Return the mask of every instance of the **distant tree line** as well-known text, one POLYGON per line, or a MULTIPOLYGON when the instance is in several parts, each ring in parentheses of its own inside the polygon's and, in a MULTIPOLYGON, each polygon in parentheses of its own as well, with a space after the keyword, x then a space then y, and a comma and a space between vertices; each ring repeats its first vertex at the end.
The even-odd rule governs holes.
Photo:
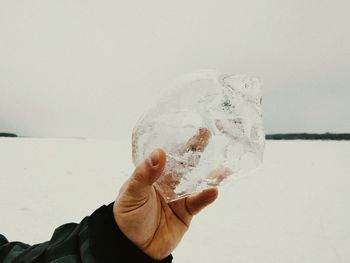
POLYGON ((0 137, 17 137, 17 135, 12 133, 0 133, 0 137))
MULTIPOLYGON (((350 133, 325 133, 321 134, 311 133, 284 133, 282 134, 267 134, 266 137, 267 140, 350 140, 350 133)), ((0 137, 17 137, 17 135, 12 133, 0 133, 0 137)))
POLYGON ((350 140, 350 133, 325 133, 321 134, 311 133, 285 133, 283 134, 267 134, 266 137, 267 140, 350 140))

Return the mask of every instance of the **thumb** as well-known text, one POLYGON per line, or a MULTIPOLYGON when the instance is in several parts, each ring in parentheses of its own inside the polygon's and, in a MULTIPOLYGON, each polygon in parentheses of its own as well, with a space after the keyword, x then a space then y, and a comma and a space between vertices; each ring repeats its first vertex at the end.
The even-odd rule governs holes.
POLYGON ((136 167, 131 177, 126 190, 130 197, 134 199, 142 199, 147 198, 152 188, 153 183, 157 181, 157 180, 161 175, 163 171, 165 165, 166 159, 166 155, 164 151, 160 149, 156 149, 151 153, 149 157, 136 167))

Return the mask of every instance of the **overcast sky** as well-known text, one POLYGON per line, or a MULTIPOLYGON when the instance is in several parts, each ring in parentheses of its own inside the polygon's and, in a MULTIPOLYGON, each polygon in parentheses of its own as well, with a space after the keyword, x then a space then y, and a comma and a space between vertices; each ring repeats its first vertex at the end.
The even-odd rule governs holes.
POLYGON ((35 0, 0 0, 0 132, 13 132, 23 136, 123 138, 130 136, 132 128, 139 117, 169 82, 180 75, 200 69, 214 69, 230 73, 245 73, 259 77, 263 82, 265 128, 268 133, 285 132, 350 132, 350 28, 350 1, 295 0, 215 1, 120 1, 104 0, 98 1, 74 0, 49 1, 35 0))

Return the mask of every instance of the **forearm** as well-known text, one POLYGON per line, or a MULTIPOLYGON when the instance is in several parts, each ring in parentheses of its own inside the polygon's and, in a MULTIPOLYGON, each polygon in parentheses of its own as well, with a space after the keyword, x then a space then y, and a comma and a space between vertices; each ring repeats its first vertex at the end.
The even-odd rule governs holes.
MULTIPOLYGON (((103 206, 94 212, 90 217, 86 217, 80 224, 66 224, 56 229, 50 241, 32 246, 19 242, 8 242, 5 237, 0 235, 0 263, 18 263, 22 262, 29 263, 60 262, 81 263, 99 263, 118 262, 122 263, 133 262, 156 262, 139 249, 129 240, 124 235, 119 229, 114 220, 111 203, 109 206, 103 206)), ((172 262, 172 257, 171 255, 160 262, 172 262)))
POLYGON ((95 263, 88 248, 89 247, 88 226, 88 216, 79 224, 72 223, 63 225, 56 229, 53 235, 49 241, 43 243, 30 246, 21 242, 8 242, 4 236, 0 244, 0 263, 6 263, 10 262, 17 263, 32 263, 51 262, 55 260, 62 260, 58 262, 69 262, 74 263, 82 262, 95 263))

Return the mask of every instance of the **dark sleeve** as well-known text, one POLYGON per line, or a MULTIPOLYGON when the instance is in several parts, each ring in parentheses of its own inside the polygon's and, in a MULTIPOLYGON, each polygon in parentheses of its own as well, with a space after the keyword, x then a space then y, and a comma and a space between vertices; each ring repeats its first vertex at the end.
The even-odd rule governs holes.
MULTIPOLYGON (((4 236, 0 235, 0 263, 42 263, 46 262, 63 263, 123 263, 129 263, 140 262, 144 263, 153 262, 159 262, 152 259, 144 253, 129 240, 120 230, 114 220, 112 208, 113 204, 107 206, 103 206, 97 210, 89 217, 84 218, 80 224, 66 224, 56 229, 50 241, 31 246, 20 242, 9 242, 4 236)), ((172 262, 172 256, 170 255, 160 262, 164 263, 172 262)))

